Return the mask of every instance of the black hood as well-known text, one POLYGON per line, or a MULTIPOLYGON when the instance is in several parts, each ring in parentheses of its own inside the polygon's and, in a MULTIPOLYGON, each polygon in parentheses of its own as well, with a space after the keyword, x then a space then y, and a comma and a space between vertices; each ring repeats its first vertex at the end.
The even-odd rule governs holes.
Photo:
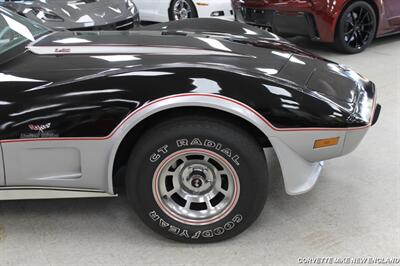
MULTIPOLYGON (((205 63, 217 65, 230 69, 235 69, 244 73, 272 77, 276 76, 287 63, 293 54, 297 54, 312 58, 318 58, 313 55, 299 49, 295 46, 273 34, 237 23, 212 19, 197 19, 196 21, 190 20, 160 24, 153 26, 143 27, 138 30, 122 32, 113 31, 99 32, 54 32, 27 47, 31 52, 38 55, 62 55, 69 58, 73 56, 86 58, 95 55, 114 55, 129 54, 137 56, 137 62, 147 67, 157 64, 187 64, 200 65, 205 63)), ((93 65, 82 65, 82 59, 78 66, 68 65, 62 67, 101 68, 109 68, 110 64, 121 67, 131 64, 122 60, 93 65)))
POLYGON ((267 53, 266 48, 269 54, 268 58, 262 57, 262 62, 264 68, 270 69, 272 61, 276 67, 272 69, 279 69, 278 73, 270 75, 283 80, 294 86, 301 88, 305 92, 312 94, 318 94, 343 106, 348 108, 358 100, 361 88, 371 86, 370 81, 345 66, 341 65, 308 52, 285 40, 272 33, 244 24, 225 22, 205 19, 198 23, 189 20, 158 24, 148 27, 149 29, 161 31, 165 34, 175 35, 196 34, 205 34, 209 37, 218 38, 223 38, 224 40, 264 49, 258 49, 259 53, 251 54, 260 60, 259 54, 267 53), (285 65, 276 64, 276 60, 277 56, 285 59, 285 65))
POLYGON ((190 64, 197 65, 207 64, 208 67, 225 68, 241 73, 279 81, 308 93, 322 96, 337 103, 346 108, 357 100, 359 88, 369 82, 354 72, 342 66, 309 53, 282 39, 273 34, 242 24, 212 19, 199 19, 159 24, 142 28, 136 31, 124 32, 65 32, 53 33, 32 45, 29 49, 34 53, 40 55, 60 55, 67 56, 70 63, 71 57, 76 58, 77 65, 65 64, 64 68, 80 68, 84 69, 97 68, 123 67, 134 64, 138 66, 155 67, 162 65, 190 64), (107 61, 107 59, 119 59, 110 55, 134 54, 136 60, 115 60, 107 61), (82 58, 91 58, 91 60, 82 60, 82 58), (96 64, 92 59, 97 58, 96 64))
POLYGON ((57 106, 50 113, 53 125, 61 131, 60 136, 68 137, 85 136, 105 136, 127 115, 140 106, 163 97, 180 94, 195 93, 219 94, 245 104, 257 111, 277 128, 324 127, 335 128, 362 126, 369 124, 375 92, 373 84, 352 71, 306 52, 272 34, 242 24, 212 19, 200 19, 196 21, 167 23, 126 32, 51 32, 32 43, 18 46, 0 66, 2 77, 2 101, 11 104, 0 107, 0 120, 4 121, 3 138, 16 138, 32 120, 45 120, 50 112, 36 107, 51 103, 57 106), (5 132, 11 126, 12 130, 5 132))

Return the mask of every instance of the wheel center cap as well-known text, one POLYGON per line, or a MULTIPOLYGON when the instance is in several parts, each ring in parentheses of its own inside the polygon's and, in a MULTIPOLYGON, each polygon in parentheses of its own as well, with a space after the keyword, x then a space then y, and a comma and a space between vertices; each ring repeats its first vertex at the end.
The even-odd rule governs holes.
POLYGON ((200 188, 203 184, 202 177, 198 176, 193 176, 195 177, 192 177, 191 185, 195 188, 200 188))
POLYGON ((182 9, 180 12, 181 19, 182 18, 187 18, 188 14, 187 10, 186 9, 182 9))
POLYGON ((215 178, 213 172, 210 167, 205 163, 200 163, 202 164, 196 162, 188 165, 184 167, 181 173, 181 182, 182 186, 188 193, 199 194, 208 193, 212 188, 215 184, 215 178))

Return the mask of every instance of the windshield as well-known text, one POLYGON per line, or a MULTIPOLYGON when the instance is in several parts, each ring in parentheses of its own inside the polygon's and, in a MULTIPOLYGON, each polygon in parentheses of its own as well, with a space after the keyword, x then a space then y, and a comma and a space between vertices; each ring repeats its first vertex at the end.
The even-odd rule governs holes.
POLYGON ((48 29, 36 23, 25 18, 8 11, 0 7, 0 55, 11 49, 25 42, 29 41, 33 41, 39 36, 49 31, 48 29))

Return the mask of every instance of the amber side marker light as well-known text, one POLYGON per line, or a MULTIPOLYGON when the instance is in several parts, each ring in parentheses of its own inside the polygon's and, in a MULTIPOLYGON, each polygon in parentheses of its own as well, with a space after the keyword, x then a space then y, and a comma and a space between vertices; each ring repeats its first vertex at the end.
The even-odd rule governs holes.
POLYGON ((196 5, 201 6, 208 6, 208 3, 200 2, 196 2, 196 5))
POLYGON ((327 147, 337 145, 339 141, 340 137, 334 137, 336 138, 331 138, 315 140, 313 149, 314 148, 315 149, 327 147))

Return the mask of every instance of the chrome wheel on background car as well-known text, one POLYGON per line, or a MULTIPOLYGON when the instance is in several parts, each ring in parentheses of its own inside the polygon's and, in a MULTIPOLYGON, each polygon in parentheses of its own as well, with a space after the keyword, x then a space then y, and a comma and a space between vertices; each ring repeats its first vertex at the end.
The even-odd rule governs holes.
POLYGON ((223 218, 235 205, 239 197, 240 185, 236 172, 224 158, 213 152, 202 149, 186 149, 188 150, 179 151, 166 158, 159 166, 153 178, 153 191, 157 204, 172 218, 179 220, 184 223, 197 225, 213 223, 223 218))
POLYGON ((192 1, 190 0, 175 0, 171 2, 171 7, 169 12, 170 20, 179 20, 191 18, 195 18, 197 17, 197 13, 196 8, 192 1))
POLYGON ((139 216, 151 229, 168 238, 184 242, 197 243, 214 242, 233 237, 249 227, 252 222, 257 218, 263 208, 267 196, 268 176, 265 156, 261 147, 252 135, 234 123, 215 118, 213 114, 205 115, 193 115, 159 120, 154 128, 149 129, 137 143, 131 154, 127 167, 126 184, 128 198, 139 216))
POLYGON ((355 2, 345 9, 345 10, 340 17, 337 28, 336 33, 335 45, 337 48, 339 50, 346 53, 357 53, 362 51, 367 48, 374 38, 377 26, 375 11, 373 9, 368 3, 364 2, 355 2))

